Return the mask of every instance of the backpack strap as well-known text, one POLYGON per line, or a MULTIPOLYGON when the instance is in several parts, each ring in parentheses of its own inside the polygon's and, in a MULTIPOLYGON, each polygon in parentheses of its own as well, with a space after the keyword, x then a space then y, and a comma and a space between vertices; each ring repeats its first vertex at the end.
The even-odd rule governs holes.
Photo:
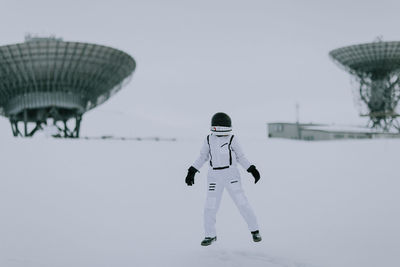
POLYGON ((207 138, 207 142, 209 147, 210 161, 210 166, 212 167, 213 166, 212 163, 212 157, 210 144, 209 139, 210 135, 208 135, 207 138))
POLYGON ((229 151, 229 155, 230 165, 232 165, 232 151, 231 147, 232 141, 234 137, 234 135, 232 135, 230 139, 229 146, 228 144, 229 151))

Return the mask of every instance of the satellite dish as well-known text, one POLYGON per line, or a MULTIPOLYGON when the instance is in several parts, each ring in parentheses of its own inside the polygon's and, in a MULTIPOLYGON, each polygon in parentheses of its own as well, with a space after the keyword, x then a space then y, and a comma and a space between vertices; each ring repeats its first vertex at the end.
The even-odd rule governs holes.
POLYGON ((387 131, 394 129, 400 130, 400 125, 397 119, 398 115, 396 111, 398 103, 400 99, 400 42, 393 41, 389 42, 382 41, 382 37, 378 36, 375 42, 363 44, 348 46, 336 49, 329 53, 332 59, 357 79, 358 83, 357 93, 369 118, 372 127, 381 129, 387 131))

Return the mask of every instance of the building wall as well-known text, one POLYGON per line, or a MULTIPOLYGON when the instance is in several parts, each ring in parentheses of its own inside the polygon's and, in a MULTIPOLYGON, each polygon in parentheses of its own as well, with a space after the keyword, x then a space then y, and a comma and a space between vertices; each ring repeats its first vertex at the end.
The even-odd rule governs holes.
POLYGON ((400 138, 400 134, 393 133, 365 132, 350 132, 329 130, 311 129, 306 128, 309 126, 322 126, 320 125, 307 124, 287 123, 268 123, 268 134, 269 138, 281 138, 302 140, 313 141, 330 140, 351 139, 391 138, 400 138))
POLYGON ((299 139, 313 141, 323 140, 327 140, 348 139, 367 139, 372 138, 372 134, 368 133, 364 133, 344 132, 331 132, 319 130, 301 129, 301 138, 299 139))
POLYGON ((268 136, 271 138, 279 138, 296 139, 300 139, 300 129, 298 124, 282 123, 269 123, 268 125, 267 123, 268 131, 268 136))

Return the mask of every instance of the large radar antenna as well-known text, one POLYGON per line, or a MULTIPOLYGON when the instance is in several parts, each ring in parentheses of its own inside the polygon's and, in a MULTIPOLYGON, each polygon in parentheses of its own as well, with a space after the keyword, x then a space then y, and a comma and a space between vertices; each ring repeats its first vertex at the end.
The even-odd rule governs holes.
POLYGON ((24 43, 0 46, 0 115, 9 118, 14 136, 31 137, 38 131, 51 129, 51 135, 55 137, 70 138, 78 138, 83 114, 103 103, 121 89, 129 80, 136 67, 136 62, 131 56, 122 51, 113 48, 95 44, 76 42, 68 42, 54 36, 42 37, 27 35, 24 43))
POLYGON ((386 131, 390 131, 394 129, 400 130, 400 125, 397 119, 399 115, 396 111, 398 103, 400 99, 400 42, 395 41, 389 42, 382 41, 382 37, 378 37, 374 42, 370 43, 348 46, 336 49, 329 53, 332 59, 348 72, 354 76, 358 83, 357 93, 362 105, 361 115, 369 117, 369 123, 371 127, 386 131))

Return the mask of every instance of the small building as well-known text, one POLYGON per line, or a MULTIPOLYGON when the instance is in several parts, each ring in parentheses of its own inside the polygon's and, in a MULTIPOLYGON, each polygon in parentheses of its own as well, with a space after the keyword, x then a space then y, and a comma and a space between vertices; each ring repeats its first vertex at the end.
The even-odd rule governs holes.
POLYGON ((267 123, 268 138, 280 138, 302 140, 312 141, 346 139, 364 139, 387 138, 400 138, 400 133, 392 133, 380 132, 370 128, 353 126, 343 126, 320 124, 285 123, 267 123))

